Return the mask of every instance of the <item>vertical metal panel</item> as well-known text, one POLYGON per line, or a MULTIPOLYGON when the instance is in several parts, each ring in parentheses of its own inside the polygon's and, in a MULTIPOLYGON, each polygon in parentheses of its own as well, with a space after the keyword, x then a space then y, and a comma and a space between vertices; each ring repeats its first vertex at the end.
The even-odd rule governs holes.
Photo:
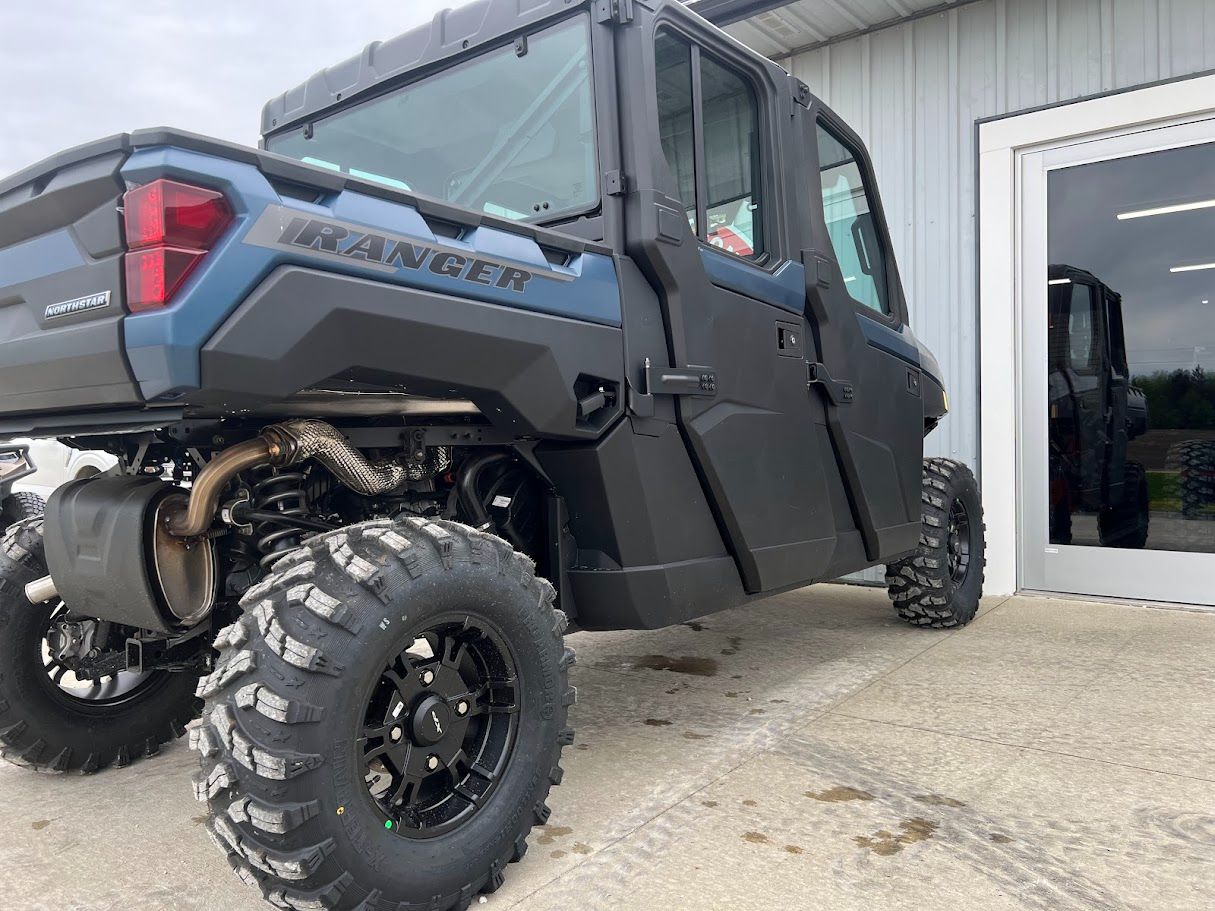
POLYGON ((948 379, 952 413, 928 443, 929 454, 947 455, 978 464, 980 395, 977 362, 975 120, 1215 68, 1215 3, 1210 0, 984 0, 801 54, 782 62, 852 124, 865 139, 873 155, 899 266, 912 308, 913 329, 936 351, 948 379))

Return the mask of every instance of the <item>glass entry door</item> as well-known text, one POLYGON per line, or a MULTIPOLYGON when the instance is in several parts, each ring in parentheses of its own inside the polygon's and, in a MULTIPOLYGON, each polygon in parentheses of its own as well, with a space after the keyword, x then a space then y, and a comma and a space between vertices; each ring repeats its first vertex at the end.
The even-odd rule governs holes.
POLYGON ((1021 532, 1023 587, 1038 590, 1215 605, 1215 309, 1215 120, 1205 120, 1025 153, 1020 156, 1021 532))

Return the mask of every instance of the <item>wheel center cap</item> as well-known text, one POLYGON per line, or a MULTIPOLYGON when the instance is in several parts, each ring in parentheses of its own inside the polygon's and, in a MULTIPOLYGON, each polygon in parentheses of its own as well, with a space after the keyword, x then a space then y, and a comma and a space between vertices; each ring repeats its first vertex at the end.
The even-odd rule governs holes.
POLYGON ((420 703, 414 713, 411 725, 414 740, 421 745, 430 746, 440 742, 450 731, 453 721, 451 711, 443 699, 432 694, 420 703))

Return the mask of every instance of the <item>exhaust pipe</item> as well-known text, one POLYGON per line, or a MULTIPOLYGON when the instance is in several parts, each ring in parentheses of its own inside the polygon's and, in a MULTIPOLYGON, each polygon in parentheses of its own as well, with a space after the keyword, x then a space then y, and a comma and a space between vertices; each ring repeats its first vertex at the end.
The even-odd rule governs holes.
POLYGON ((51 576, 47 575, 27 584, 24 590, 26 596, 30 603, 35 605, 44 603, 58 598, 59 594, 56 586, 51 576))
POLYGON ((314 458, 352 489, 364 495, 378 495, 397 489, 410 478, 410 469, 392 459, 370 462, 332 425, 315 419, 298 419, 266 427, 258 437, 224 450, 203 468, 193 486, 186 510, 173 516, 168 525, 169 533, 179 537, 196 537, 207 531, 213 521, 222 492, 237 474, 258 465, 269 464, 277 468, 289 467, 314 458))

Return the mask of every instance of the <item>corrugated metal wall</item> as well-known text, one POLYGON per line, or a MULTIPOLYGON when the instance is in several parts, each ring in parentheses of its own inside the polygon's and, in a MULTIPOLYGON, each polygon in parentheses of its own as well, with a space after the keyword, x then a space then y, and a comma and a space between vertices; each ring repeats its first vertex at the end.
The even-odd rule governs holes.
POLYGON ((897 258, 912 308, 914 330, 936 352, 948 379, 953 414, 929 440, 929 452, 977 463, 979 398, 977 363, 975 140, 975 120, 1108 91, 1215 69, 1215 0, 981 0, 932 16, 831 45, 781 61, 862 134, 874 158, 897 258))
MULTIPOLYGON (((982 0, 780 61, 862 134, 873 156, 898 262, 911 306, 913 328, 938 356, 948 381, 952 414, 928 440, 926 452, 978 463, 980 395, 977 356, 975 123, 979 119, 1215 69, 1215 0, 982 0)), ((857 581, 880 582, 880 570, 869 570, 851 578, 857 581)))

